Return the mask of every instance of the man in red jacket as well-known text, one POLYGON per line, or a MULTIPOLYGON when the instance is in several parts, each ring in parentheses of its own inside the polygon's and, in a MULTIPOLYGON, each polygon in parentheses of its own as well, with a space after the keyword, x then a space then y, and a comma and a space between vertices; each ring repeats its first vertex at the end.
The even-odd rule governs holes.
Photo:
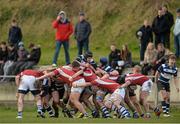
POLYGON ((70 36, 73 32, 73 27, 72 25, 68 20, 66 16, 66 13, 64 11, 60 11, 58 15, 56 20, 54 20, 52 24, 53 28, 57 29, 56 30, 56 48, 53 60, 53 66, 56 66, 57 65, 57 61, 59 53, 61 46, 62 45, 63 45, 65 53, 66 64, 68 64, 66 65, 70 64, 69 48, 69 38, 70 36))

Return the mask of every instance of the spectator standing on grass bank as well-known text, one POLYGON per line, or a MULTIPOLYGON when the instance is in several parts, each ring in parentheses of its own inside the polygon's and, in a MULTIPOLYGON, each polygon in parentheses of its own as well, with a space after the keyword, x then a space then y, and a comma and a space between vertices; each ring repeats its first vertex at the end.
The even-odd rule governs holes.
POLYGON ((59 53, 60 51, 61 45, 63 45, 65 53, 66 65, 70 64, 69 46, 69 38, 72 33, 73 33, 73 29, 72 25, 68 19, 67 20, 66 13, 64 11, 60 11, 56 19, 57 20, 54 20, 52 24, 53 28, 57 29, 56 30, 56 47, 53 60, 53 64, 51 65, 56 66, 57 66, 57 62, 59 53))
POLYGON ((150 27, 148 20, 144 20, 144 23, 142 27, 140 27, 140 28, 136 33, 137 38, 140 40, 140 63, 142 63, 144 59, 144 54, 147 47, 148 43, 153 41, 153 37, 151 25, 150 27))
POLYGON ((169 29, 168 25, 168 21, 164 14, 163 13, 162 8, 159 8, 158 10, 158 14, 154 19, 152 24, 152 28, 155 35, 155 46, 157 49, 157 45, 160 43, 163 43, 165 47, 165 42, 167 42, 167 33, 169 29))
POLYGON ((75 38, 77 41, 78 52, 78 56, 83 54, 83 49, 84 47, 84 52, 85 54, 88 50, 89 52, 89 37, 91 33, 91 26, 89 22, 85 19, 85 15, 84 12, 79 12, 79 22, 76 24, 75 29, 75 33, 74 31, 75 38))
POLYGON ((8 42, 13 44, 16 48, 18 48, 18 44, 21 40, 22 42, 22 34, 21 29, 18 25, 17 21, 14 19, 13 19, 11 23, 11 26, 9 30, 8 38, 8 42))
POLYGON ((174 41, 176 52, 175 54, 178 59, 180 56, 180 8, 178 8, 177 11, 177 17, 175 22, 174 31, 173 29, 174 37, 174 41))
POLYGON ((168 25, 168 29, 166 33, 166 38, 165 47, 169 49, 170 49, 170 31, 174 23, 174 18, 172 14, 168 11, 168 9, 167 5, 163 5, 162 8, 163 13, 165 17, 167 20, 168 25))

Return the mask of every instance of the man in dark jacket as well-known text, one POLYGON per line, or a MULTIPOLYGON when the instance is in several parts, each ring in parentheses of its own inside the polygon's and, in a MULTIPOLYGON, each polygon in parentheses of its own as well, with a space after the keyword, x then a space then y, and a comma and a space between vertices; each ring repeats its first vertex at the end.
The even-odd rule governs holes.
POLYGON ((75 38, 77 41, 78 52, 78 56, 81 55, 82 55, 83 48, 84 48, 84 52, 85 54, 88 50, 89 52, 89 37, 91 33, 91 26, 89 22, 85 20, 85 14, 82 12, 80 12, 79 15, 79 22, 76 24, 75 29, 75 38))
POLYGON ((144 20, 144 24, 136 33, 137 38, 140 40, 140 60, 141 62, 144 61, 144 54, 146 49, 149 42, 153 42, 153 38, 152 29, 148 22, 148 20, 144 20))
POLYGON ((167 20, 168 25, 168 29, 166 34, 166 38, 165 47, 169 49, 170 49, 170 31, 174 23, 174 18, 172 14, 168 11, 167 5, 163 5, 162 7, 163 13, 167 20))
POLYGON ((165 46, 165 42, 167 42, 167 37, 166 39, 167 31, 169 30, 167 18, 163 15, 163 12, 161 8, 159 8, 158 12, 158 16, 155 17, 152 24, 152 28, 155 35, 155 46, 157 49, 157 45, 160 43, 163 43, 165 46))
POLYGON ((22 34, 20 26, 19 28, 15 19, 13 19, 11 25, 10 29, 9 30, 8 38, 8 42, 13 44, 17 49, 18 46, 18 44, 21 40, 22 42, 22 34))

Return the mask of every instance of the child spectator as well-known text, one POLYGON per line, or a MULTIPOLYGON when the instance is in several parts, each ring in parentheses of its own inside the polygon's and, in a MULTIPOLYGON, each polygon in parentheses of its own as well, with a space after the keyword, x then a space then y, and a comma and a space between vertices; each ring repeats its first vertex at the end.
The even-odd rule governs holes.
POLYGON ((109 65, 113 68, 115 69, 118 64, 118 61, 122 60, 121 56, 121 52, 118 48, 117 50, 116 47, 113 43, 110 47, 111 51, 109 55, 109 65))
POLYGON ((155 70, 157 70, 159 66, 166 63, 168 59, 168 57, 170 54, 174 54, 163 46, 165 45, 161 43, 159 43, 157 47, 157 60, 155 66, 155 70))
POLYGON ((143 65, 142 72, 144 75, 148 75, 148 72, 152 70, 155 64, 157 57, 157 52, 153 44, 154 43, 149 43, 145 52, 144 60, 143 65))
POLYGON ((132 65, 132 59, 131 52, 129 50, 127 45, 122 45, 122 48, 121 53, 122 59, 124 62, 124 67, 131 67, 132 65))

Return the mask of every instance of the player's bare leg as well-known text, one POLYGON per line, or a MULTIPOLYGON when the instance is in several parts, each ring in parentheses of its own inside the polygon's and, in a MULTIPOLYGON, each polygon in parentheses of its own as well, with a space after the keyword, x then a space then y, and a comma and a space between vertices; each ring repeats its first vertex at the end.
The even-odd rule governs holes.
POLYGON ((92 95, 91 91, 90 91, 87 89, 85 89, 81 96, 80 101, 81 101, 91 110, 92 114, 92 115, 94 118, 98 118, 99 116, 99 114, 95 107, 94 107, 89 99, 92 95))
MULTIPOLYGON (((139 116, 137 112, 136 113, 137 109, 135 105, 130 98, 128 89, 126 89, 126 92, 124 100, 125 102, 131 110, 133 113, 133 118, 139 118, 139 116)), ((136 97, 136 96, 135 95, 135 97, 136 97)))
POLYGON ((34 96, 36 101, 37 109, 38 114, 43 118, 45 117, 43 111, 42 112, 43 106, 42 105, 41 96, 39 94, 34 96))
POLYGON ((136 110, 140 115, 142 118, 144 115, 144 114, 138 100, 137 101, 137 97, 135 96, 131 96, 133 97, 130 97, 131 102, 133 103, 136 109, 136 110))
POLYGON ((22 118, 22 114, 24 105, 24 98, 25 94, 19 93, 18 94, 18 100, 17 104, 18 108, 18 116, 15 118, 22 118))
POLYGON ((80 94, 81 93, 75 92, 71 92, 70 96, 70 100, 79 111, 85 115, 83 116, 88 116, 88 115, 82 104, 79 102, 80 94))
POLYGON ((144 108, 145 113, 146 113, 145 117, 148 118, 150 118, 149 108, 149 104, 147 102, 147 97, 149 96, 149 92, 147 91, 141 91, 140 94, 140 103, 144 108))

